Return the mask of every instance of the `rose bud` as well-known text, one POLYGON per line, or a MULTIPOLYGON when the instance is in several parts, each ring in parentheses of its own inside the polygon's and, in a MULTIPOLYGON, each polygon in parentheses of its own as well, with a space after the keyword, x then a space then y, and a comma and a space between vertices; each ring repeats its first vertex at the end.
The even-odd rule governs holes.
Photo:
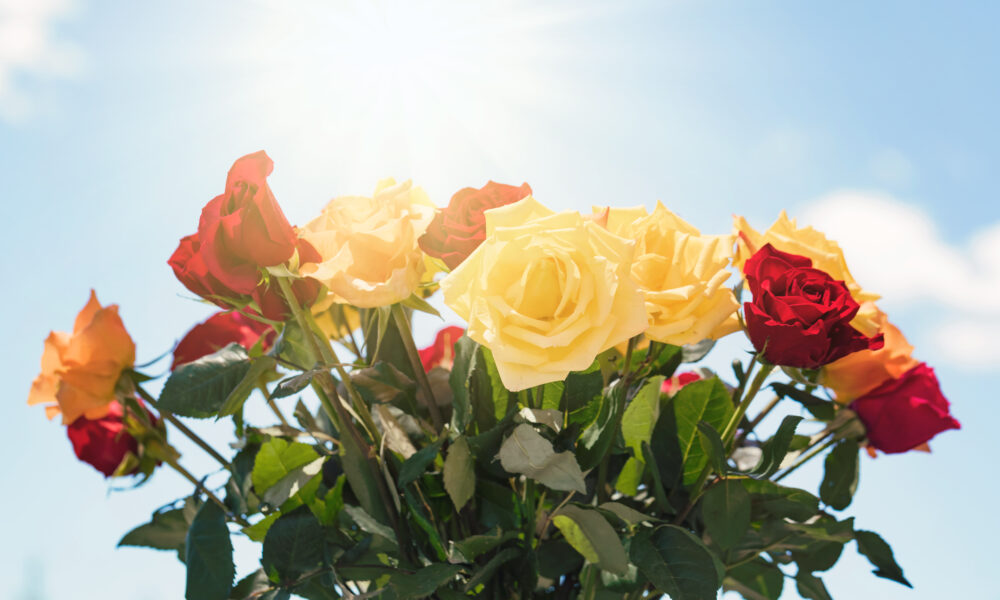
POLYGON ((442 329, 437 333, 433 344, 418 351, 422 363, 425 371, 430 372, 434 367, 451 368, 455 356, 454 345, 465 332, 463 328, 456 326, 449 326, 442 329))
POLYGON ((453 195, 447 207, 435 215, 426 232, 419 240, 419 244, 425 253, 433 257, 441 259, 450 269, 454 269, 485 240, 485 222, 484 211, 516 202, 532 194, 530 186, 526 183, 519 186, 513 186, 490 181, 479 190, 469 187, 461 189, 453 195))
POLYGON ((238 158, 228 173, 225 193, 211 200, 203 209, 198 231, 202 256, 208 271, 224 285, 238 294, 251 294, 257 286, 260 267, 274 266, 283 263, 293 256, 296 244, 296 234, 283 213, 266 181, 273 168, 273 163, 264 151, 238 158))
POLYGON ((949 414, 949 402, 943 395, 933 370, 923 362, 896 379, 890 379, 856 400, 850 405, 866 428, 870 445, 884 453, 899 453, 917 448, 943 431, 961 428, 960 423, 949 414))
MULTIPOLYGON (((137 455, 139 451, 139 443, 127 430, 124 422, 122 405, 118 401, 108 404, 108 414, 97 419, 79 418, 67 427, 67 434, 78 459, 91 465, 106 477, 110 477, 124 460, 128 454, 137 455)), ((138 461, 135 467, 124 475, 132 475, 139 471, 138 461)), ((157 419, 143 406, 153 424, 157 419)))
POLYGON ((883 347, 882 334, 869 338, 849 324, 860 308, 843 281, 837 281, 825 272, 812 267, 811 259, 777 250, 768 243, 745 262, 744 274, 754 301, 744 303, 745 319, 750 339, 757 351, 771 364, 810 369, 821 367, 853 352, 866 349, 874 350, 883 347))
POLYGON ((270 346, 269 339, 273 331, 270 325, 252 319, 238 312, 218 312, 186 333, 174 350, 174 358, 171 369, 175 369, 181 365, 188 363, 215 352, 231 343, 238 343, 248 350, 264 335, 263 345, 266 350, 270 346))
POLYGON ((122 371, 133 366, 135 358, 135 345, 120 319, 117 305, 101 306, 93 290, 88 302, 76 318, 72 334, 52 331, 46 340, 41 361, 41 372, 33 382, 28 401, 28 405, 45 404, 49 418, 62 414, 64 424, 69 424, 80 418, 99 419, 108 413, 115 399, 115 389, 122 371))
POLYGON ((689 371, 674 375, 664 381, 661 387, 661 393, 672 396, 678 392, 682 388, 688 384, 703 379, 702 373, 694 371, 689 371))

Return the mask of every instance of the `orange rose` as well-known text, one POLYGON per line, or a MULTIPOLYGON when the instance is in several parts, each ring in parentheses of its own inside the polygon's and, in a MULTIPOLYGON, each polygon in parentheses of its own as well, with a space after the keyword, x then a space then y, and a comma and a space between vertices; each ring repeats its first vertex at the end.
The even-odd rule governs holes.
POLYGON ((899 330, 887 320, 886 314, 878 310, 875 321, 884 335, 884 346, 878 350, 863 350, 848 355, 824 367, 821 373, 820 383, 834 391, 838 402, 847 403, 869 392, 887 380, 896 379, 920 363, 911 356, 913 348, 899 330))
POLYGON ((73 334, 52 331, 46 340, 41 362, 41 373, 34 379, 27 404, 46 404, 46 415, 50 418, 62 413, 63 423, 68 425, 81 416, 91 419, 98 419, 108 414, 110 402, 115 398, 115 388, 122 371, 135 363, 135 345, 119 317, 117 305, 101 306, 92 290, 90 299, 75 319, 73 334))

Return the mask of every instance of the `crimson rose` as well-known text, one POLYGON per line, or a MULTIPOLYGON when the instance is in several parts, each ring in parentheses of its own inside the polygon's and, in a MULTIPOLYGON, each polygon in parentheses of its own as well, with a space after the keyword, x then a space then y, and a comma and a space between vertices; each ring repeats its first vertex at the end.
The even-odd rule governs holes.
POLYGON ((889 379, 873 390, 855 400, 850 406, 855 411, 866 428, 869 442, 873 447, 886 453, 901 453, 919 446, 945 430, 961 428, 960 423, 949 414, 949 402, 943 395, 933 369, 922 363, 905 373, 899 379, 889 379))
POLYGON ((462 327, 454 326, 449 326, 442 329, 437 333, 433 344, 418 351, 422 363, 425 371, 429 371, 438 365, 450 369, 454 360, 454 344, 464 335, 465 331, 462 327))
MULTIPOLYGON (((260 308, 261 313, 265 318, 276 321, 282 321, 291 315, 291 310, 277 283, 272 281, 260 283, 254 290, 251 296, 260 308)), ((309 307, 316 301, 322 286, 318 280, 311 277, 304 277, 295 280, 290 284, 299 306, 309 307)), ((322 262, 322 258, 318 251, 307 241, 299 238, 296 245, 299 255, 300 265, 322 262)))
POLYGON ((480 189, 464 188, 454 194, 445 209, 437 213, 424 234, 418 241, 421 248, 428 255, 441 259, 450 269, 454 269, 478 247, 485 238, 485 222, 484 211, 516 202, 530 195, 532 191, 529 185, 525 183, 518 187, 490 181, 480 189))
POLYGON ((209 273, 237 294, 251 294, 257 286, 260 277, 259 268, 283 263, 293 256, 296 244, 296 235, 279 206, 265 179, 273 170, 273 163, 263 150, 238 159, 228 173, 225 193, 211 200, 203 209, 198 230, 201 254, 209 273))
MULTIPOLYGON (((274 332, 269 325, 249 318, 238 312, 219 312, 194 327, 183 337, 174 350, 174 358, 171 369, 175 369, 179 366, 213 353, 231 343, 237 343, 249 350, 262 336, 274 332)), ((263 344, 265 349, 271 345, 266 337, 263 344)))
POLYGON ((860 308, 843 281, 836 281, 826 272, 813 268, 811 259, 777 250, 770 244, 766 244, 747 261, 744 267, 744 274, 754 300, 744 304, 745 318, 749 336, 755 348, 771 364, 803 368, 817 368, 858 350, 882 348, 882 334, 869 338, 849 324, 860 308))
MULTIPOLYGON (((123 409, 120 403, 116 401, 109 404, 109 413, 100 419, 91 419, 81 416, 67 427, 67 434, 78 459, 91 465, 107 477, 111 476, 129 453, 138 454, 138 441, 127 432, 123 419, 123 409)), ((156 418, 146 409, 151 422, 156 423, 156 418)), ((139 468, 137 463, 137 468, 123 475, 135 474, 139 468)))
POLYGON ((168 261, 179 281, 189 290, 197 295, 209 300, 223 308, 228 308, 225 302, 218 298, 238 296, 209 272, 201 252, 201 243, 196 233, 183 237, 180 241, 179 245, 168 261))

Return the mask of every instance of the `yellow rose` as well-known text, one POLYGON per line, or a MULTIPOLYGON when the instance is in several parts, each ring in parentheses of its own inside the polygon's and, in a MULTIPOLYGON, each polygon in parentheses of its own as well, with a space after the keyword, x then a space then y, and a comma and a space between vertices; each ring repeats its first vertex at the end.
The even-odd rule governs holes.
POLYGON ((636 241, 636 250, 631 269, 632 277, 644 293, 648 325, 645 336, 652 340, 675 345, 692 344, 707 338, 718 339, 740 329, 737 314, 739 304, 734 294, 725 284, 731 275, 727 268, 732 257, 733 235, 701 235, 697 229, 678 217, 658 202, 651 215, 644 208, 610 209, 607 222, 608 229, 619 236, 636 241))
POLYGON ((319 280, 329 288, 331 301, 367 308, 391 305, 407 298, 418 289, 425 267, 424 256, 416 242, 433 217, 434 207, 423 190, 407 181, 397 184, 391 178, 379 182, 372 197, 351 196, 336 198, 328 203, 321 215, 302 228, 300 235, 319 252, 323 261, 302 265, 301 273, 319 280))
POLYGON ((848 355, 824 367, 821 372, 819 382, 834 391, 837 402, 848 403, 872 390, 889 379, 896 379, 920 363, 912 357, 913 348, 899 330, 888 321, 884 313, 877 310, 876 323, 884 335, 884 346, 878 350, 863 350, 848 355))
POLYGON ((629 275, 635 243, 617 236, 575 212, 553 213, 530 196, 513 204, 486 211, 486 240, 463 262, 440 282, 445 303, 468 322, 467 335, 492 351, 501 378, 507 390, 516 391, 565 378, 571 371, 587 369, 601 352, 642 332, 647 325, 641 293, 629 275))
POLYGON ((767 243, 782 251, 810 258, 814 267, 827 273, 836 280, 843 280, 854 298, 862 307, 850 324, 867 336, 875 336, 878 332, 878 311, 874 304, 881 296, 862 289, 849 271, 842 251, 837 243, 829 239, 822 233, 810 227, 799 228, 794 219, 790 219, 783 210, 776 221, 762 234, 753 229, 742 216, 734 216, 734 232, 737 236, 737 248, 733 264, 742 271, 745 261, 767 243))
POLYGON ((76 318, 72 334, 52 331, 45 341, 40 373, 33 382, 28 401, 29 405, 44 404, 49 418, 62 414, 64 424, 70 424, 81 416, 91 419, 98 419, 108 414, 110 404, 115 398, 115 388, 122 371, 135 363, 135 345, 120 319, 117 305, 102 307, 92 290, 89 301, 76 318))

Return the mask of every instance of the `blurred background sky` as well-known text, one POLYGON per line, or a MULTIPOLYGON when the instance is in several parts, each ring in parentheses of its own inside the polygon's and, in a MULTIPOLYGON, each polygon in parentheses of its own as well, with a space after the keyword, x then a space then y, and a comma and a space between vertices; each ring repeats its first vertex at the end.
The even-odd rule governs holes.
MULTIPOLYGON (((68 329, 93 286, 103 303, 118 303, 143 363, 161 354, 212 309, 191 300, 165 263, 181 236, 195 231, 201 207, 223 189, 227 169, 237 157, 264 148, 276 162, 271 185, 291 222, 304 224, 334 195, 369 192, 380 177, 414 178, 440 206, 460 187, 528 181, 539 200, 556 209, 663 203, 709 234, 727 232, 734 212, 765 228, 782 208, 841 242, 858 281, 884 296, 881 304, 938 374, 963 429, 935 439, 932 452, 863 459, 860 492, 848 513, 889 540, 915 591, 874 577, 852 544, 825 580, 835 599, 995 598, 996 483, 987 467, 995 454, 996 378, 1000 373, 1000 205, 995 183, 1000 167, 1000 43, 995 35, 1000 6, 989 2, 610 2, 367 2, 0 0, 0 263, 5 284, 0 309, 8 341, 0 369, 8 390, 0 411, 3 534, 0 597, 18 599, 174 600, 183 596, 183 567, 173 554, 115 546, 123 533, 190 487, 166 468, 139 490, 119 493, 89 466, 76 462, 63 428, 24 403, 49 329, 68 329)), ((179 442, 189 469, 205 473, 213 466, 198 450, 179 442)), ((794 483, 816 491, 822 470, 820 464, 797 473, 794 483)), ((237 543, 240 576, 255 568, 255 547, 237 543)), ((228 434, 223 425, 193 424, 221 446, 228 434)), ((733 339, 715 360, 722 365, 747 343, 733 339)), ((424 321, 417 332, 426 343, 437 325, 424 321)))

